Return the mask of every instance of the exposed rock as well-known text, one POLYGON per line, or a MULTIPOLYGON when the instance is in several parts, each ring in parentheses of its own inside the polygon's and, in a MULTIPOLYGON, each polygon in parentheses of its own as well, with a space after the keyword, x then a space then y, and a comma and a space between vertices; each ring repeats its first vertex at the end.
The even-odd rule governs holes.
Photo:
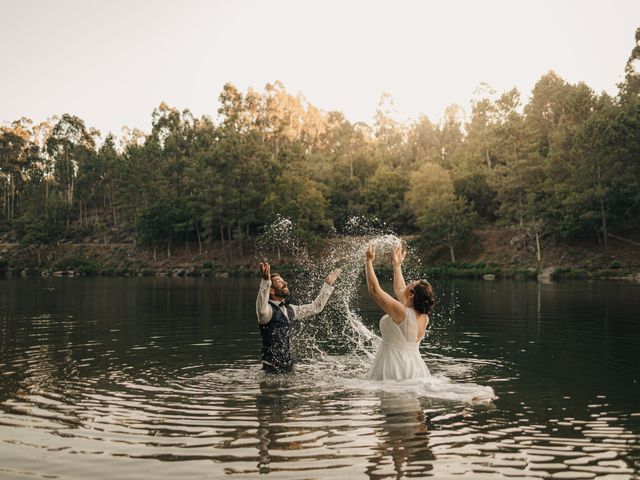
POLYGON ((543 269, 537 276, 537 280, 542 283, 549 283, 553 282, 553 276, 556 270, 556 267, 551 266, 543 269))

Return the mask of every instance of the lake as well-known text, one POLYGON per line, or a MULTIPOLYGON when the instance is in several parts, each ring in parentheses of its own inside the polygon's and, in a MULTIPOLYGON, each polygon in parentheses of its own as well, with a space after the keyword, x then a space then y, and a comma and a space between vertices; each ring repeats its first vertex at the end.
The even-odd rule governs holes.
MULTIPOLYGON (((618 282, 571 282, 552 284, 518 281, 434 281, 438 304, 420 351, 433 374, 461 384, 473 383, 494 388, 498 399, 482 405, 421 395, 409 389, 378 389, 361 381, 371 361, 364 350, 353 347, 359 340, 346 321, 339 295, 335 293, 322 315, 303 321, 296 339, 299 362, 295 375, 269 376, 260 371, 260 339, 254 308, 259 279, 127 278, 0 279, 0 479, 45 478, 85 479, 234 478, 461 478, 470 479, 503 478, 638 479, 640 464, 640 284, 618 282)), ((366 326, 376 332, 380 313, 362 290, 349 301, 366 326)))

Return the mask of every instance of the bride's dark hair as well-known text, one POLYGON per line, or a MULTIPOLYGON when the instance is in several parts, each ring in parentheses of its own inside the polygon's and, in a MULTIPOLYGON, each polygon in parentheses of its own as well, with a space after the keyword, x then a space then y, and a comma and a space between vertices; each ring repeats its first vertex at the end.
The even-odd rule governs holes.
POLYGON ((425 280, 418 280, 413 289, 414 297, 413 304, 413 308, 422 314, 429 314, 435 305, 435 301, 432 286, 425 280))

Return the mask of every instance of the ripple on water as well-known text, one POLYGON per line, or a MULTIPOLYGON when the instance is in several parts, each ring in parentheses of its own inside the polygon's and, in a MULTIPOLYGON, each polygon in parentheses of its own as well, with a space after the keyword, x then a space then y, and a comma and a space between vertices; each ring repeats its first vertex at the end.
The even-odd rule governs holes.
POLYGON ((330 359, 327 364, 300 365, 299 374, 274 377, 263 374, 256 363, 242 368, 224 368, 210 373, 190 375, 190 370, 177 369, 174 378, 163 377, 153 369, 113 374, 110 383, 100 379, 67 382, 48 389, 29 391, 2 404, 3 444, 27 450, 39 449, 93 461, 104 458, 167 461, 213 461, 238 474, 293 472, 355 473, 354 464, 365 465, 372 476, 392 475, 402 465, 411 464, 405 475, 431 474, 437 478, 457 474, 500 475, 521 478, 594 478, 601 475, 630 475, 634 469, 619 457, 630 445, 613 443, 613 439, 635 440, 634 434, 619 424, 619 418, 609 413, 598 416, 597 420, 563 417, 559 433, 551 435, 550 426, 559 424, 559 419, 546 425, 527 422, 524 426, 497 420, 492 415, 501 412, 494 406, 479 408, 459 400, 451 401, 420 396, 420 390, 404 384, 381 389, 356 378, 363 372, 342 372, 341 376, 325 369, 337 359, 330 359), (604 437, 583 434, 563 436, 577 421, 608 436, 604 437), (30 432, 35 428, 46 434, 34 437, 30 432))
MULTIPOLYGON (((422 352, 434 375, 429 384, 379 383, 363 381, 377 337, 367 326, 373 321, 350 304, 361 284, 361 265, 345 267, 345 283, 336 289, 333 309, 300 332, 303 359, 296 374, 276 377, 263 375, 257 362, 259 341, 257 335, 247 340, 243 327, 230 338, 220 337, 222 326, 208 327, 209 318, 190 319, 185 313, 159 312, 145 330, 136 330, 115 315, 101 319, 75 314, 12 316, 7 342, 1 337, 2 398, 0 402, 0 477, 57 476, 64 478, 126 478, 131 476, 152 478, 221 477, 251 478, 270 475, 276 478, 461 478, 631 478, 638 477, 640 414, 635 406, 625 409, 603 387, 589 393, 551 384, 552 372, 527 368, 527 356, 543 343, 544 330, 556 327, 543 317, 495 341, 494 355, 478 355, 493 338, 478 327, 485 320, 497 337, 515 316, 506 311, 492 319, 479 315, 470 326, 457 328, 452 315, 435 318, 444 328, 432 330, 422 352), (488 384, 501 396, 497 401, 474 405, 468 401, 488 384), (231 353, 224 359, 206 353, 217 350, 231 353), (233 354, 252 341, 256 348, 233 354)), ((337 260, 331 259, 308 279, 314 292, 337 260)), ((391 235, 380 240, 380 254, 387 254, 395 239, 391 235)), ((577 332, 583 341, 593 341, 600 332, 577 332)), ((340 254, 361 256, 360 246, 352 245, 340 254)), ((224 328, 233 329, 235 318, 219 320, 224 328)))

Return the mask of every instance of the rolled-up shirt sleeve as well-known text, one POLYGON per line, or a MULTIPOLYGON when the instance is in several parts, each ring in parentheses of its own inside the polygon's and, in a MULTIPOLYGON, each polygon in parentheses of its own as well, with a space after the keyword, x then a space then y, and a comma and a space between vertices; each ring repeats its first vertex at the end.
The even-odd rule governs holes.
POLYGON ((272 310, 268 303, 269 299, 269 290, 271 286, 271 280, 262 279, 260 285, 258 294, 256 302, 256 311, 258 323, 262 325, 267 324, 271 319, 272 314, 272 310))
POLYGON ((322 311, 333 291, 334 287, 325 282, 316 298, 312 303, 303 305, 291 305, 296 319, 298 320, 318 313, 322 311))

